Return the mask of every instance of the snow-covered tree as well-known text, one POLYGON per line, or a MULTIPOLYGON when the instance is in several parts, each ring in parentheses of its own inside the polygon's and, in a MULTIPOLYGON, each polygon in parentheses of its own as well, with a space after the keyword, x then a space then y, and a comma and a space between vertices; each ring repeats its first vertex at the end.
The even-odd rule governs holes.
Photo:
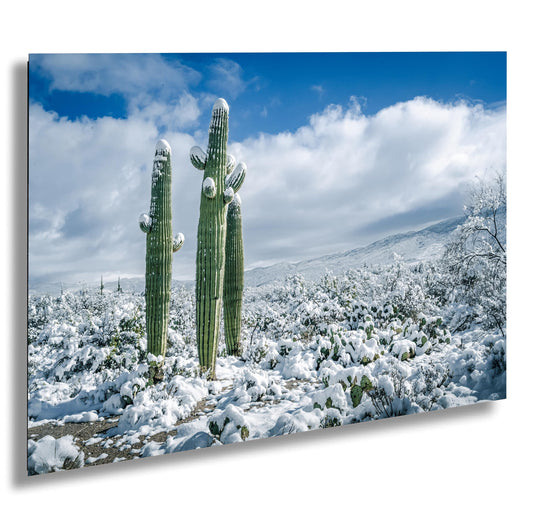
POLYGON ((475 321, 487 328, 498 328, 503 336, 505 332, 506 310, 506 186, 504 174, 499 174, 491 180, 480 180, 472 187, 467 205, 465 209, 466 221, 455 230, 452 241, 447 246, 444 256, 445 264, 450 274, 452 293, 452 299, 459 303, 465 303, 472 308, 469 316, 462 322, 461 327, 475 321))

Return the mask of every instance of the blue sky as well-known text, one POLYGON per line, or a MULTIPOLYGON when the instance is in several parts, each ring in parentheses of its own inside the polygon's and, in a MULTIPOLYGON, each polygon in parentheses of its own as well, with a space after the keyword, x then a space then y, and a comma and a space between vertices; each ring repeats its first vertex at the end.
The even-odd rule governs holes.
MULTIPOLYGON (((488 105, 506 101, 506 52, 413 52, 377 53, 306 53, 164 54, 160 57, 172 68, 190 70, 185 86, 192 95, 210 94, 224 97, 231 102, 238 98, 232 113, 235 120, 230 138, 240 140, 260 132, 270 133, 296 129, 306 123, 311 113, 318 112, 330 104, 344 104, 353 94, 360 98, 364 113, 370 115, 387 106, 419 96, 425 96, 445 102, 463 99, 482 102, 488 105)), ((125 119, 128 115, 128 90, 118 84, 88 91, 55 89, 50 74, 45 72, 41 65, 43 56, 37 54, 30 57, 30 99, 63 116, 73 119, 83 116, 94 118, 105 116, 125 119)), ((172 95, 172 85, 161 76, 161 84, 154 84, 147 89, 155 94, 172 95)), ((100 70, 87 69, 80 73, 88 76, 101 74, 100 70)), ((199 120, 200 124, 209 123, 207 110, 199 120)), ((120 54, 111 54, 110 67, 113 60, 120 60, 120 54)), ((138 55, 139 62, 151 55, 138 55)))
POLYGON ((47 54, 30 56, 29 94, 30 108, 30 280, 97 280, 101 275, 140 275, 143 271, 143 240, 137 226, 137 214, 148 209, 150 165, 156 140, 163 137, 173 146, 173 196, 174 230, 185 232, 186 243, 174 265, 174 276, 185 279, 193 276, 200 178, 188 161, 188 149, 196 143, 205 147, 211 107, 216 98, 224 97, 230 105, 229 151, 248 164, 248 175, 242 193, 247 268, 282 261, 296 261, 365 245, 388 234, 414 229, 461 212, 465 187, 477 176, 506 167, 506 54, 502 52, 449 53, 204 54, 47 54))

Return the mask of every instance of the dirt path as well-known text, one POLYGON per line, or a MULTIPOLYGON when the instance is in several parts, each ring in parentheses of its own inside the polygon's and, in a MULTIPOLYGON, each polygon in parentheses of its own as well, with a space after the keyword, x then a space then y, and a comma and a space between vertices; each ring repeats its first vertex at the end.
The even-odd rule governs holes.
MULTIPOLYGON (((162 443, 166 441, 168 437, 173 437, 177 434, 179 426, 195 420, 211 412, 216 406, 222 395, 231 387, 227 386, 215 398, 201 400, 189 416, 176 422, 172 429, 147 436, 141 434, 138 441, 132 444, 125 439, 125 434, 116 434, 112 431, 118 426, 119 417, 115 416, 92 422, 74 422, 68 423, 48 422, 28 429, 28 438, 37 441, 43 437, 48 435, 58 439, 64 436, 72 435, 76 446, 85 454, 85 467, 139 458, 143 447, 150 442, 162 443)), ((304 380, 294 380, 284 381, 284 387, 289 390, 293 390, 303 383, 315 383, 304 380)), ((244 411, 247 412, 270 404, 276 405, 280 400, 258 401, 244 411)))
POLYGON ((74 442, 85 455, 85 467, 134 459, 138 458, 143 446, 149 442, 154 441, 160 443, 164 442, 169 436, 175 436, 179 426, 199 418, 207 411, 213 410, 214 405, 208 404, 206 400, 201 400, 191 415, 181 420, 177 421, 173 429, 148 436, 141 435, 137 443, 130 445, 125 445, 121 440, 124 436, 120 434, 110 436, 109 431, 118 426, 118 417, 105 418, 99 421, 71 423, 60 423, 52 422, 28 428, 28 438, 37 441, 43 437, 49 435, 57 439, 67 435, 74 435, 74 442))

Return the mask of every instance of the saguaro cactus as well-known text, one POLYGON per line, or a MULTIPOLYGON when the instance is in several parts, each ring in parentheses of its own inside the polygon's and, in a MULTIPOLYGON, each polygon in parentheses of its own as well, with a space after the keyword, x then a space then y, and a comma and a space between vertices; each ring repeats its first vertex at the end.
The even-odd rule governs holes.
MULTIPOLYGON (((236 192, 233 201, 228 205, 227 217, 226 254, 223 295, 225 340, 227 353, 231 355, 239 355, 241 351, 241 331, 244 265, 241 207, 240 197, 236 192)), ((235 171, 226 178, 228 184, 233 183, 235 191, 242 185, 246 170, 245 164, 241 164, 235 171)))
POLYGON ((141 214, 139 218, 140 229, 147 234, 146 243, 146 274, 145 278, 146 310, 146 322, 148 345, 148 352, 156 356, 165 356, 166 351, 170 296, 173 253, 180 249, 184 241, 184 235, 179 233, 176 237, 172 238, 171 181, 171 148, 165 140, 160 140, 156 146, 152 175, 150 212, 141 214))
POLYGON ((201 372, 208 372, 208 377, 212 379, 216 378, 216 356, 220 326, 225 256, 226 222, 226 206, 233 200, 235 186, 242 184, 243 177, 239 179, 242 174, 234 174, 239 170, 244 170, 243 164, 234 169, 235 159, 227 154, 228 124, 229 107, 224 99, 219 99, 214 103, 209 130, 209 136, 207 154, 198 147, 193 147, 190 152, 191 163, 197 168, 204 171, 200 208, 196 265, 196 312, 197 342, 201 372))

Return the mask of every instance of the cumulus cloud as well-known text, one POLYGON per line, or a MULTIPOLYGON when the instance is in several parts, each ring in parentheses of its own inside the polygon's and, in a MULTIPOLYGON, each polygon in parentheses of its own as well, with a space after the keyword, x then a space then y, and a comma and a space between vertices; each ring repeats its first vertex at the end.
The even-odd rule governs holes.
MULTIPOLYGON (((128 119, 99 118, 71 121, 46 111, 39 105, 30 105, 29 166, 30 171, 29 194, 29 229, 30 279, 46 277, 67 280, 83 279, 143 273, 144 251, 144 238, 138 227, 138 215, 149 208, 151 166, 156 141, 162 136, 152 120, 135 117, 128 119)), ((194 207, 196 200, 196 183, 192 167, 188 161, 188 150, 193 144, 193 138, 186 133, 170 132, 165 134, 173 149, 173 198, 180 201, 174 202, 175 232, 182 231, 190 235, 193 231, 194 207), (189 224, 179 224, 185 218, 189 224)), ((180 278, 180 271, 176 269, 176 276, 180 278)))
MULTIPOLYGON (((405 230, 460 213, 464 188, 476 175, 491 169, 506 169, 506 108, 489 109, 464 103, 444 104, 425 98, 395 104, 371 116, 364 115, 355 98, 348 107, 332 106, 311 116, 308 124, 293 132, 261 135, 231 144, 229 151, 248 165, 248 175, 241 191, 247 267, 282 261, 293 261, 358 247, 390 233, 405 230)), ((169 120, 161 103, 135 111, 126 119, 67 120, 33 103, 30 107, 30 280, 45 278, 66 281, 76 279, 97 281, 102 273, 106 277, 144 274, 144 239, 137 223, 139 213, 148 209, 152 158, 156 141, 163 136, 172 146, 173 180, 173 231, 185 233, 186 243, 174 259, 174 278, 194 278, 201 175, 189 162, 188 151, 193 144, 206 145, 207 129, 192 136, 185 129, 195 117, 195 99, 183 96, 183 110, 175 105, 176 123, 169 120)))
POLYGON ((256 77, 246 78, 243 68, 235 61, 225 58, 217 58, 195 70, 174 57, 170 58, 157 54, 33 54, 30 59, 32 73, 46 79, 49 91, 57 91, 77 93, 90 93, 102 96, 119 95, 126 101, 126 111, 129 118, 152 122, 162 131, 187 130, 196 126, 201 116, 207 117, 216 98, 223 96, 234 99, 252 84, 259 85, 261 80, 256 77))
POLYGON ((178 99, 167 102, 159 100, 153 100, 146 104, 141 106, 136 106, 131 109, 130 118, 143 120, 154 124, 161 129, 168 131, 182 129, 186 129, 195 126, 201 114, 198 99, 189 93, 183 93, 178 99))
POLYGON ((201 80, 201 73, 183 64, 178 60, 167 61, 163 56, 155 54, 37 54, 31 56, 31 67, 51 79, 50 90, 57 90, 96 93, 106 95, 118 93, 131 97, 137 97, 139 90, 152 95, 172 96, 176 90, 185 89, 201 80))
POLYGON ((392 232, 411 229, 418 214, 418 226, 460 213, 463 189, 476 175, 491 169, 505 169, 506 156, 505 109, 487 110, 480 105, 472 106, 465 103, 443 104, 427 98, 417 98, 385 108, 372 116, 364 116, 355 98, 347 109, 334 105, 311 117, 309 124, 292 133, 267 134, 232 145, 232 151, 247 162, 249 171, 241 196, 243 205, 246 240, 254 242, 253 248, 248 247, 249 266, 283 260, 294 260, 357 247, 392 232), (399 216, 406 222, 403 226, 394 222, 399 216), (371 226, 375 229, 371 233, 366 229, 371 226))
POLYGON ((152 123, 165 132, 190 128, 196 125, 202 113, 206 108, 206 98, 211 95, 204 93, 192 94, 189 89, 201 81, 202 74, 175 59, 169 60, 162 55, 148 54, 37 54, 31 56, 31 68, 33 73, 48 78, 50 91, 58 90, 79 93, 90 93, 107 96, 117 93, 126 100, 127 113, 130 120, 152 123))

